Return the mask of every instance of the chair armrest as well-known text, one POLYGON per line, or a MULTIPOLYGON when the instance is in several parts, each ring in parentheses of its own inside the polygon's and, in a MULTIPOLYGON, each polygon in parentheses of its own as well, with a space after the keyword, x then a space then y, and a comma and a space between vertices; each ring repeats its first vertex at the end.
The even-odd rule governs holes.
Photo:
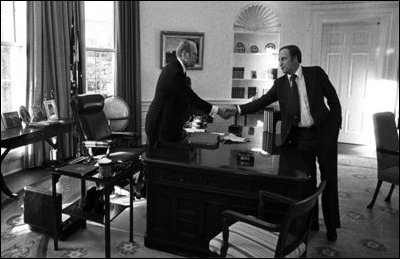
POLYGON ((260 218, 264 218, 264 202, 267 201, 283 204, 285 204, 289 205, 296 202, 294 199, 284 196, 274 193, 262 190, 259 190, 259 197, 258 216, 260 218))
POLYGON ((227 225, 228 228, 234 220, 235 221, 240 221, 266 230, 275 232, 279 231, 280 227, 280 225, 275 224, 267 222, 250 215, 246 215, 231 210, 227 210, 222 213, 223 223, 227 225))
POLYGON ((99 141, 85 140, 87 141, 82 141, 82 145, 87 148, 110 148, 112 145, 112 141, 110 140, 99 141))
POLYGON ((289 204, 297 202, 297 201, 291 198, 285 196, 270 192, 262 190, 259 190, 259 199, 263 201, 269 201, 283 203, 289 204))
POLYGON ((377 152, 391 155, 395 155, 399 156, 399 150, 395 151, 396 150, 390 150, 382 148, 376 148, 376 150, 377 152))
POLYGON ((111 135, 112 138, 136 138, 138 137, 138 133, 134 132, 112 132, 111 135))

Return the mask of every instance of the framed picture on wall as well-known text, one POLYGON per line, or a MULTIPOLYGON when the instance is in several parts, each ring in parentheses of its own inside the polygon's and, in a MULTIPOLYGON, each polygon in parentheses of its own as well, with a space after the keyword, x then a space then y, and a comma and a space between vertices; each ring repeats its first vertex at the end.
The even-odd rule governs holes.
POLYGON ((160 52, 160 68, 162 68, 172 61, 176 59, 176 49, 179 43, 183 40, 188 40, 192 41, 196 44, 197 48, 197 61, 194 65, 194 67, 188 67, 187 70, 202 70, 203 68, 204 41, 204 33, 192 32, 181 32, 165 31, 161 31, 161 37, 160 41, 161 45, 160 52))
POLYGON ((44 104, 47 117, 48 120, 58 120, 58 113, 56 104, 54 99, 52 100, 48 100, 43 102, 44 104))

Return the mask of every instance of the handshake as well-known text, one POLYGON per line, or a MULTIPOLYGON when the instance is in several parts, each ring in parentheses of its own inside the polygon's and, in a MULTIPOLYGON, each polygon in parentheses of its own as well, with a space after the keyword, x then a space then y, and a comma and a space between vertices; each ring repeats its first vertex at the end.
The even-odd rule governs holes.
POLYGON ((229 119, 234 116, 238 113, 237 107, 234 105, 228 105, 230 106, 220 107, 219 106, 218 110, 217 114, 222 118, 226 120, 227 119, 229 119))

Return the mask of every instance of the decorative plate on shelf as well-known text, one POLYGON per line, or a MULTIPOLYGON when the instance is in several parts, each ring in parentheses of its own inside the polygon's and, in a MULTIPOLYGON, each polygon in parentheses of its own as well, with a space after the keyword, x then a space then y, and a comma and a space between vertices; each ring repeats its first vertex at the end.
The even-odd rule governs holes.
POLYGON ((276 50, 276 45, 273 43, 268 43, 265 47, 266 51, 268 49, 276 50))
POLYGON ((245 45, 243 43, 239 42, 236 44, 236 51, 240 53, 244 53, 246 48, 245 49, 245 45))
POLYGON ((253 53, 258 53, 258 47, 255 45, 253 45, 250 47, 250 51, 253 53))

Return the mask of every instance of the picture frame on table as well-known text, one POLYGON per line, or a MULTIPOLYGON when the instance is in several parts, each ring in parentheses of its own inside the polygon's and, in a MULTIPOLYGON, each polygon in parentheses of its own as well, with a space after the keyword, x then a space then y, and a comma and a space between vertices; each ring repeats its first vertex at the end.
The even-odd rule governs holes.
POLYGON ((59 119, 58 114, 58 112, 55 100, 53 99, 51 100, 47 100, 42 103, 44 103, 47 119, 47 120, 51 120, 54 121, 59 119))
POLYGON ((22 125, 20 117, 18 111, 11 111, 13 112, 8 112, 2 113, 2 119, 4 123, 5 129, 8 129, 22 127, 22 125))
POLYGON ((160 38, 160 67, 161 69, 167 65, 167 64, 176 59, 176 49, 179 43, 183 40, 188 40, 192 41, 196 44, 197 50, 197 60, 193 67, 188 67, 187 70, 203 70, 204 42, 204 33, 198 32, 187 32, 165 31, 161 31, 160 38))

